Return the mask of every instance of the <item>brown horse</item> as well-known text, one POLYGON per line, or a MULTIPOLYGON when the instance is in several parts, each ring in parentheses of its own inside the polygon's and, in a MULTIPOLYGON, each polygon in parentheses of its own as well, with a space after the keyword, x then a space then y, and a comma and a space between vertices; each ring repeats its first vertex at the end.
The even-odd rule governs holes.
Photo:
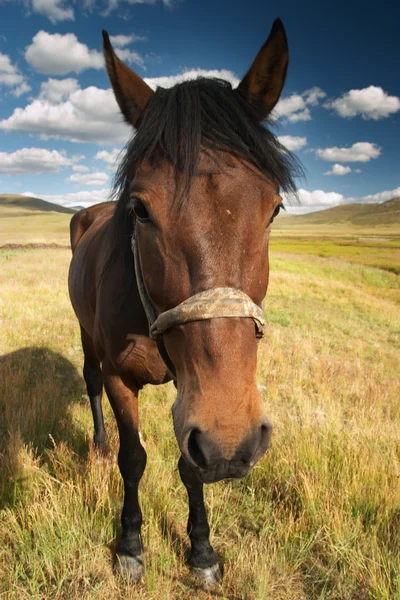
POLYGON ((96 205, 77 214, 71 219, 72 260, 69 277, 70 297, 81 327, 84 356, 84 375, 93 413, 96 445, 103 450, 107 447, 101 404, 103 382, 118 424, 120 443, 118 460, 125 491, 122 519, 122 536, 117 548, 116 570, 132 582, 142 574, 141 512, 138 502, 138 485, 146 464, 146 455, 138 434, 138 391, 146 384, 158 385, 174 379, 178 395, 172 408, 174 429, 181 454, 178 467, 189 498, 188 534, 191 540, 190 566, 208 582, 220 579, 218 561, 209 541, 209 529, 203 498, 203 484, 246 475, 268 448, 272 429, 256 387, 257 340, 263 329, 262 303, 269 283, 268 246, 270 225, 281 204, 280 190, 293 192, 296 161, 280 144, 264 123, 280 97, 289 60, 286 36, 281 20, 277 20, 254 62, 236 90, 224 81, 201 78, 154 92, 114 54, 107 33, 103 32, 107 71, 122 114, 136 130, 118 170, 116 181, 118 201, 96 205))

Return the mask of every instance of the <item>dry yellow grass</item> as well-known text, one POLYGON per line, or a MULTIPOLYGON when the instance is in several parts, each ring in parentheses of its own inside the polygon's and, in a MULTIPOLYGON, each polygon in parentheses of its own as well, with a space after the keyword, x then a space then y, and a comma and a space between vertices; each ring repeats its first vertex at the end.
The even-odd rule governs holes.
POLYGON ((12 244, 56 244, 60 246, 69 246, 69 224, 72 215, 67 213, 69 209, 49 203, 39 199, 24 197, 24 196, 0 194, 0 246, 12 244))
MULTIPOLYGON (((66 287, 69 250, 23 250, 2 252, 2 316, 0 406, 1 499, 0 528, 0 596, 5 599, 78 600, 223 598, 257 600, 395 600, 400 598, 400 309, 397 303, 400 278, 393 274, 332 259, 273 254, 270 288, 266 303, 268 331, 260 346, 258 380, 274 429, 272 448, 248 478, 209 486, 206 493, 214 545, 226 566, 222 588, 214 596, 198 588, 185 567, 187 498, 176 469, 178 454, 170 416, 174 387, 146 388, 141 397, 141 428, 147 445, 148 466, 139 491, 145 519, 143 534, 147 553, 145 578, 139 586, 125 586, 112 575, 112 552, 119 527, 122 487, 115 460, 99 464, 90 448, 92 421, 81 375, 82 358, 78 327, 69 304, 66 287)), ((105 401, 107 427, 116 453, 117 437, 112 413, 105 401)))
POLYGON ((13 207, 11 210, 12 214, 8 213, 7 209, 1 209, 0 245, 19 244, 56 244, 62 246, 66 246, 70 244, 68 227, 71 216, 67 214, 52 212, 44 213, 40 212, 36 214, 31 211, 21 211, 21 214, 16 215, 13 207))

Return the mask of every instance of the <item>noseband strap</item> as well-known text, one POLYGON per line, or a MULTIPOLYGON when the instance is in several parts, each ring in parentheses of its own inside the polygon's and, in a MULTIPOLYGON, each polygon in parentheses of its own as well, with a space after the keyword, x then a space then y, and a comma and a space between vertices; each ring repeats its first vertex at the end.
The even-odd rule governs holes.
POLYGON ((261 338, 264 332, 265 322, 262 309, 253 302, 245 293, 238 289, 227 287, 220 287, 207 290, 196 294, 190 297, 177 306, 160 314, 150 327, 150 336, 154 339, 172 327, 190 322, 225 317, 245 317, 253 319, 256 327, 256 337, 261 338))
POLYGON ((176 371, 165 347, 162 334, 170 328, 190 322, 219 318, 234 317, 251 318, 255 324, 255 334, 257 338, 263 337, 265 326, 263 310, 251 300, 249 296, 239 289, 227 287, 213 288, 196 294, 185 300, 177 306, 158 315, 148 292, 143 273, 138 244, 134 233, 132 237, 132 248, 136 279, 139 293, 149 324, 149 334, 152 339, 156 340, 159 351, 167 367, 176 380, 176 371))

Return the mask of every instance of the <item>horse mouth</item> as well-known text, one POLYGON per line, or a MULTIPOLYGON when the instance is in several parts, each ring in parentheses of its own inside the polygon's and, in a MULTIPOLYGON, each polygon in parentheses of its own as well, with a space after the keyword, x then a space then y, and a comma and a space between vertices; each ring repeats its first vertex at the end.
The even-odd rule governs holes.
POLYGON ((201 482, 206 484, 215 483, 222 480, 229 479, 242 478, 248 475, 255 464, 246 464, 241 461, 224 461, 213 465, 211 465, 206 468, 196 468, 195 471, 197 476, 201 482))

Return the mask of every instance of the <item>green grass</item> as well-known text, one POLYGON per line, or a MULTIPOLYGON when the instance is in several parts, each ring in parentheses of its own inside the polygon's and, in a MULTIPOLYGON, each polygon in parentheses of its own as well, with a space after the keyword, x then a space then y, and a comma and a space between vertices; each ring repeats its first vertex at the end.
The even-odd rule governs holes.
POLYGON ((289 235, 274 230, 271 236, 271 250, 294 254, 302 254, 327 258, 339 258, 351 262, 387 270, 396 274, 400 274, 400 235, 394 235, 383 237, 371 237, 368 233, 364 236, 320 235, 314 232, 311 236, 304 233, 294 232, 289 235))
POLYGON ((396 274, 400 274, 400 197, 380 204, 349 204, 302 215, 292 215, 281 213, 274 223, 271 238, 271 247, 273 251, 329 258, 338 258, 350 262, 386 270, 396 274))
POLYGON ((140 396, 141 428, 148 455, 148 465, 139 491, 145 522, 142 535, 147 549, 145 579, 136 586, 128 586, 113 578, 112 554, 118 531, 123 489, 116 464, 117 434, 111 410, 105 401, 106 425, 115 457, 99 464, 91 448, 92 420, 81 374, 82 360, 78 327, 68 301, 66 286, 69 250, 15 250, 2 252, 2 321, 0 399, 1 510, 0 517, 0 597, 8 599, 56 600, 139 598, 150 600, 218 597, 239 600, 395 600, 400 597, 400 334, 399 275, 334 258, 272 252, 270 286, 265 305, 267 335, 260 344, 258 382, 274 431, 271 449, 248 478, 207 486, 206 495, 214 546, 226 568, 221 590, 213 596, 198 588, 185 567, 187 502, 176 468, 178 452, 169 411, 176 391, 172 385, 146 388, 140 396))

